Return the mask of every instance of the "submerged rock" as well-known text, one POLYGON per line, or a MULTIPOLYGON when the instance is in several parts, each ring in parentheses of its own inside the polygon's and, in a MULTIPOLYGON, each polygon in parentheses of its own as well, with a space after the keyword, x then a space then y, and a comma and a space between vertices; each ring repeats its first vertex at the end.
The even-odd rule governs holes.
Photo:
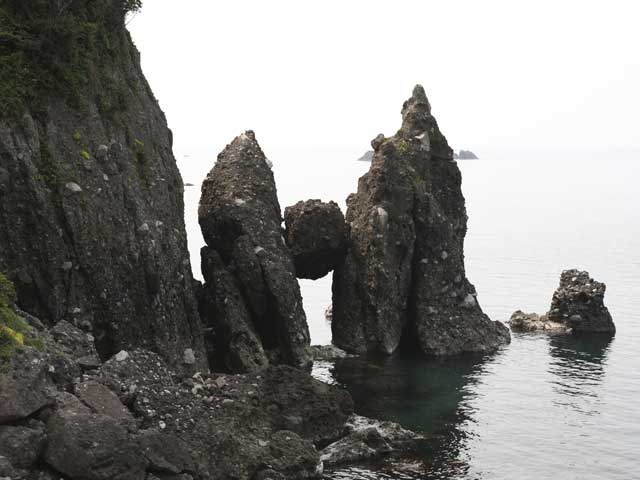
POLYGON ((477 301, 475 289, 465 276, 463 248, 467 217, 461 189, 461 176, 445 137, 440 132, 422 86, 416 86, 412 96, 402 107, 403 125, 396 135, 390 138, 379 135, 372 143, 375 153, 369 172, 360 178, 357 193, 349 196, 346 219, 351 228, 349 251, 343 264, 334 272, 332 329, 334 343, 347 351, 357 353, 376 351, 388 354, 394 353, 404 338, 407 348, 418 348, 429 355, 447 355, 473 351, 481 352, 494 350, 510 341, 509 330, 499 322, 492 322, 482 311, 477 301))
POLYGON ((199 211, 199 221, 207 246, 218 255, 219 261, 207 261, 207 250, 203 251, 203 273, 205 279, 225 276, 221 269, 228 273, 229 285, 222 285, 218 282, 207 281, 203 287, 203 295, 218 299, 215 308, 201 308, 207 324, 225 338, 217 343, 227 348, 234 340, 228 336, 234 322, 231 316, 241 317, 239 329, 243 334, 242 345, 247 355, 255 358, 242 360, 243 368, 249 370, 264 363, 262 348, 271 362, 307 367, 310 363, 309 346, 309 334, 296 275, 293 257, 286 244, 281 226, 282 220, 273 173, 253 133, 249 131, 235 138, 219 156, 215 165, 203 183, 199 211), (223 308, 226 301, 234 302, 237 308, 223 308), (231 289, 222 296, 219 289, 231 289))
POLYGON ((298 278, 316 279, 321 278, 341 264, 346 253, 348 229, 339 206, 334 202, 325 203, 319 200, 307 200, 296 204, 285 209, 284 219, 286 227, 286 241, 293 255, 298 278))

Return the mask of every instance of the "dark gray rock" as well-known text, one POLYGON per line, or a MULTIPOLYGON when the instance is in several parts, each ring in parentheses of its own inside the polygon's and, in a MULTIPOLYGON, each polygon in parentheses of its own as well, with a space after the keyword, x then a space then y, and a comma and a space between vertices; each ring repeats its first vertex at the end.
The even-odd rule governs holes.
POLYGON ((155 429, 150 429, 139 433, 136 438, 136 440, 149 464, 149 469, 155 472, 174 474, 179 474, 185 472, 192 472, 196 470, 187 444, 175 435, 167 434, 161 432, 155 429))
POLYGON ((0 424, 12 422, 23 419, 54 403, 55 388, 50 376, 50 369, 54 368, 47 356, 30 348, 20 350, 16 350, 6 364, 1 365, 0 376, 0 424))
MULTIPOLYGON (((249 131, 235 138, 219 156, 215 165, 203 183, 199 211, 199 222, 207 245, 217 253, 225 268, 235 279, 242 295, 237 300, 250 315, 250 323, 257 333, 264 351, 273 363, 284 363, 297 366, 306 366, 310 364, 308 331, 292 255, 286 245, 281 226, 282 220, 273 174, 253 133, 249 131)), ((223 331, 232 321, 219 316, 223 309, 217 308, 218 317, 212 312, 205 312, 205 322, 214 329, 219 324, 223 331)), ((215 297, 217 285, 206 282, 203 288, 205 296, 215 297)), ((204 276, 214 276, 215 272, 203 271, 204 276)), ((255 350, 254 357, 261 358, 261 351, 255 350)), ((250 341, 244 344, 250 348, 250 341)), ((202 262, 206 267, 210 262, 202 262)))
POLYGON ((37 422, 33 422, 28 426, 0 426, 0 455, 7 458, 13 467, 20 469, 29 469, 37 462, 44 450, 46 439, 46 435, 44 429, 44 424, 37 422))
POLYGON ((90 408, 93 413, 106 415, 125 424, 134 424, 134 420, 128 409, 123 405, 118 397, 108 387, 96 382, 83 382, 75 387, 75 394, 80 401, 90 408))
POLYGON ((606 285, 591 278, 588 272, 571 269, 562 272, 558 289, 554 292, 548 316, 549 320, 568 325, 574 333, 586 332, 601 333, 615 333, 615 326, 608 310, 604 303, 604 296, 606 289, 606 285))
POLYGON ((256 371, 268 365, 269 361, 263 348, 261 340, 252 321, 252 316, 245 302, 236 278, 228 271, 217 252, 209 247, 203 247, 201 251, 202 269, 206 283, 200 294, 199 303, 203 318, 213 330, 210 340, 209 347, 210 364, 215 368, 241 373, 256 371))
POLYGON ((509 330, 498 322, 492 322, 482 311, 477 301, 475 289, 465 276, 463 250, 467 216, 461 189, 461 176, 445 137, 441 134, 423 89, 418 85, 402 109, 403 127, 391 138, 377 137, 372 143, 375 153, 369 172, 359 179, 358 192, 347 199, 348 208, 346 218, 351 228, 350 249, 343 265, 334 271, 332 328, 334 344, 350 352, 359 353, 376 351, 391 355, 405 338, 407 348, 418 348, 428 355, 447 355, 475 351, 491 351, 510 341, 509 330))
POLYGON ((325 203, 319 200, 307 200, 296 204, 285 209, 284 219, 286 227, 286 241, 293 254, 297 277, 300 278, 317 279, 324 276, 341 264, 346 253, 348 230, 344 217, 338 205, 334 202, 325 203))
MULTIPOLYGON (((123 22, 112 20, 121 16, 122 2, 102 2, 97 6, 75 1, 63 10, 78 22, 90 23, 98 38, 86 39, 86 44, 105 42, 99 35, 108 31, 110 44, 85 82, 65 82, 82 100, 82 107, 65 102, 69 92, 42 92, 37 107, 16 115, 0 117, 0 172, 6 172, 7 182, 0 173, 0 224, 8 228, 0 228, 0 270, 16 283, 19 307, 51 325, 63 319, 91 328, 100 354, 104 359, 124 348, 141 345, 159 352, 169 361, 179 366, 184 348, 194 348, 201 369, 206 367, 201 331, 194 294, 184 221, 183 184, 173 155, 166 120, 142 73, 138 54, 123 22), (117 96, 113 88, 116 81, 125 82, 120 103, 105 113, 105 97, 117 96)), ((42 26, 48 19, 44 5, 28 9, 33 21, 43 14, 42 26)))
POLYGON ((141 480, 145 478, 146 460, 129 436, 126 429, 116 420, 106 415, 90 414, 57 413, 47 422, 48 440, 44 460, 56 470, 74 479, 95 480, 117 479, 122 480, 141 480))

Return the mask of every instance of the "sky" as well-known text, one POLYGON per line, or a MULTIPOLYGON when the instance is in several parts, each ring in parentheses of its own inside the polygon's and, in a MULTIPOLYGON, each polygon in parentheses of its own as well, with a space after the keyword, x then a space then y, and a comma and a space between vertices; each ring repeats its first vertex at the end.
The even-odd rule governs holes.
POLYGON ((247 129, 254 129, 264 150, 366 150, 377 133, 393 134, 400 126, 400 108, 417 82, 424 86, 441 129, 454 148, 488 149, 511 148, 640 148, 640 135, 637 115, 640 110, 640 2, 633 0, 528 1, 464 0, 434 1, 276 0, 234 1, 184 0, 180 2, 145 0, 142 11, 129 20, 129 28, 141 55, 143 69, 170 123, 177 151, 208 150, 218 152, 238 134, 247 129))

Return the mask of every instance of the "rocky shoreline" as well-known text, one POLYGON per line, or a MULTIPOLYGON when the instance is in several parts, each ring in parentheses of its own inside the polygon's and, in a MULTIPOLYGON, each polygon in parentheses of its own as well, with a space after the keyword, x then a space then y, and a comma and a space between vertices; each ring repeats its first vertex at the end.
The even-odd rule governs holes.
MULTIPOLYGON (((0 478, 50 480, 161 480, 318 478, 326 467, 359 462, 406 448, 422 437, 395 424, 357 416, 350 393, 310 377, 311 363, 358 355, 416 352, 432 357, 494 351, 510 343, 509 329, 482 312, 475 287, 466 277, 463 247, 468 223, 459 170, 445 136, 441 133, 423 88, 418 84, 402 108, 402 126, 394 136, 378 135, 372 142, 371 166, 349 199, 345 216, 335 202, 303 200, 281 211, 271 165, 252 130, 238 135, 220 154, 202 186, 198 217, 206 245, 200 252, 204 284, 193 280, 184 224, 183 184, 172 150, 173 136, 142 72, 138 54, 125 27, 124 16, 140 4, 98 0, 89 8, 81 2, 54 12, 46 1, 27 14, 18 7, 0 8, 18 31, 51 50, 52 65, 37 65, 14 34, 0 48, 1 59, 24 58, 24 70, 46 75, 58 62, 87 80, 68 92, 54 82, 13 101, 13 110, 0 115, 0 221, 6 228, 0 229, 0 478), (316 279, 334 272, 331 315, 334 346, 312 346, 297 279, 316 279), (34 17, 89 30, 62 32, 51 40, 31 23, 34 17), (78 39, 89 35, 89 46, 108 40, 109 50, 76 51, 78 39), (75 57, 87 60, 80 65, 63 63, 75 57)), ((511 327, 549 329, 552 323, 577 331, 615 331, 603 301, 604 287, 583 272, 564 272, 549 315, 538 319, 519 312, 511 327)))

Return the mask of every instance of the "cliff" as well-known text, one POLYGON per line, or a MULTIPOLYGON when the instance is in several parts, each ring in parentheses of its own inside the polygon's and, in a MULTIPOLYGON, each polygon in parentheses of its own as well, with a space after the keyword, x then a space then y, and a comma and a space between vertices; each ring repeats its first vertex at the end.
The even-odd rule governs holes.
POLYGON ((183 215, 183 185, 172 151, 172 134, 141 70, 139 56, 124 25, 125 14, 139 7, 137 0, 98 0, 90 2, 64 2, 3 0, 0 6, 0 219, 0 268, 16 285, 18 305, 50 326, 65 319, 93 334, 100 357, 105 359, 124 348, 135 346, 158 351, 172 366, 181 363, 185 349, 193 349, 199 366, 206 368, 200 324, 194 296, 183 215))

